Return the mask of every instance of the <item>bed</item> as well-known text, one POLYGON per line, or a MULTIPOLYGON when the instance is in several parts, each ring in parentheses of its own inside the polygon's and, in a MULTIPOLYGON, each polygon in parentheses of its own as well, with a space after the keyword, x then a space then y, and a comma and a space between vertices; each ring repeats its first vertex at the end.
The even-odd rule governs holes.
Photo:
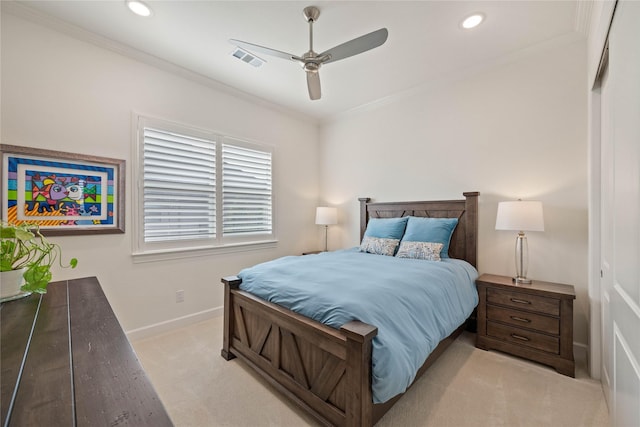
MULTIPOLYGON (((224 333, 222 355, 226 360, 238 357, 298 406, 313 416, 323 425, 348 426, 373 426, 403 394, 398 395, 382 403, 375 403, 372 388, 372 358, 373 342, 378 333, 378 326, 353 319, 336 328, 326 325, 241 289, 242 279, 233 276, 223 278, 224 290, 224 333)), ((380 203, 374 203, 368 198, 360 198, 360 235, 361 241, 370 220, 376 218, 425 217, 432 218, 456 218, 458 222, 451 237, 448 253, 450 258, 465 261, 472 266, 476 266, 478 192, 466 192, 462 200, 380 203)), ((467 323, 463 320, 454 331, 439 342, 416 372, 414 381, 423 373, 464 329, 467 323)), ((306 257, 320 257, 320 255, 310 255, 306 257)))

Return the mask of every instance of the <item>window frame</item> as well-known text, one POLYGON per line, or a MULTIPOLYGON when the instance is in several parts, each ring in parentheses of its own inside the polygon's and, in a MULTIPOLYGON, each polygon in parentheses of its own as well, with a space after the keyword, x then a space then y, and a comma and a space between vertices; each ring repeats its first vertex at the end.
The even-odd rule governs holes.
POLYGON ((132 172, 134 186, 132 195, 133 233, 133 242, 132 255, 135 262, 155 261, 209 255, 219 253, 230 253, 276 247, 277 242, 276 229, 274 170, 275 149, 272 145, 250 141, 218 132, 135 113, 132 120, 133 135, 132 172), (216 178, 215 201, 215 237, 207 239, 187 239, 168 242, 145 242, 144 235, 144 128, 154 128, 160 130, 212 141, 215 145, 216 178), (243 236, 223 236, 222 179, 223 175, 222 158, 222 148, 223 144, 269 153, 271 157, 271 233, 262 233, 243 236))

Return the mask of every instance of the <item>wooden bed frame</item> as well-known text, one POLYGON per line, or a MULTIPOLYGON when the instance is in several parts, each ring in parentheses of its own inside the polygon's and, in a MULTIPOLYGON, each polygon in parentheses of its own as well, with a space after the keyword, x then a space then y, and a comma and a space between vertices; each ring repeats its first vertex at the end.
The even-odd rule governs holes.
MULTIPOLYGON (((224 285, 224 333, 222 355, 227 361, 237 356, 298 406, 312 415, 324 426, 373 426, 393 405, 402 395, 382 404, 373 404, 371 388, 371 362, 372 340, 377 334, 377 327, 356 321, 347 323, 337 330, 238 289, 242 279, 234 276, 221 279, 224 285)), ((360 235, 362 239, 369 218, 381 218, 411 216, 446 218, 458 218, 459 222, 452 237, 449 251, 450 257, 463 259, 476 267, 478 192, 466 192, 463 200, 386 203, 372 203, 369 198, 359 198, 361 217, 360 235)), ((464 324, 439 344, 418 372, 417 379, 464 329, 464 324)))

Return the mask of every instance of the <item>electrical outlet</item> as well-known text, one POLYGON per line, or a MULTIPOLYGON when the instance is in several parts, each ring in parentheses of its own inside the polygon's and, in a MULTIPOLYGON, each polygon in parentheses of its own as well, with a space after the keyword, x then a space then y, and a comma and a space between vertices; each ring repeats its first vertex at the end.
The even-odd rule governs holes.
POLYGON ((180 303, 184 302, 184 290, 180 290, 176 291, 176 303, 180 303))

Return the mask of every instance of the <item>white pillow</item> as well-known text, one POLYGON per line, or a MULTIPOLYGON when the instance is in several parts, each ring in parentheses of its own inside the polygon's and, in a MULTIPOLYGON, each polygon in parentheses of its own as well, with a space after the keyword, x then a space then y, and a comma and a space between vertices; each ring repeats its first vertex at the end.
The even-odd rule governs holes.
POLYGON ((403 258, 419 259, 435 261, 440 261, 441 259, 440 254, 443 247, 443 243, 425 242, 421 242, 405 241, 403 240, 400 245, 396 257, 403 258))
POLYGON ((378 237, 365 236, 362 241, 360 247, 360 251, 374 254, 390 256, 394 255, 400 241, 399 239, 377 238, 378 237))

